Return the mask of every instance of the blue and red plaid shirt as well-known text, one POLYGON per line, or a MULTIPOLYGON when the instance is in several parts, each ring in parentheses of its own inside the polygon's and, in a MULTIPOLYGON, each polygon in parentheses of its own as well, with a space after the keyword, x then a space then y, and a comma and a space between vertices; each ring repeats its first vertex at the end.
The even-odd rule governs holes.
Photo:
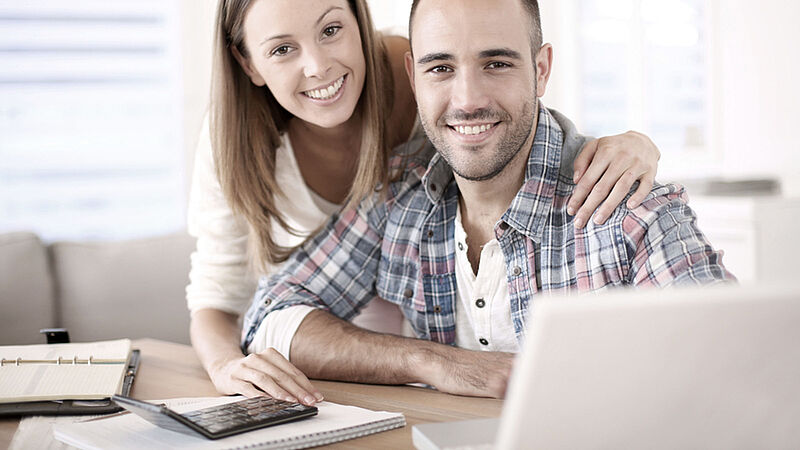
MULTIPOLYGON (((262 278, 243 325, 243 348, 247 348, 263 318, 272 311, 302 304, 323 309, 343 319, 351 319, 376 295, 398 305, 419 338, 452 345, 455 340, 456 289, 454 224, 459 194, 451 168, 424 137, 400 147, 390 166, 403 175, 390 184, 387 197, 372 196, 358 207, 334 215, 321 232, 304 244, 275 276, 262 278)), ((656 185, 640 207, 630 210, 621 204, 603 226, 590 223, 583 229, 576 229, 566 205, 575 185, 572 179, 572 161, 585 142, 568 119, 542 106, 523 185, 494 230, 504 256, 513 323, 519 342, 524 338, 526 312, 532 300, 545 293, 597 291, 615 286, 660 287, 681 284, 707 284, 734 279, 721 263, 721 253, 714 250, 699 229, 683 188, 676 185, 656 185)))

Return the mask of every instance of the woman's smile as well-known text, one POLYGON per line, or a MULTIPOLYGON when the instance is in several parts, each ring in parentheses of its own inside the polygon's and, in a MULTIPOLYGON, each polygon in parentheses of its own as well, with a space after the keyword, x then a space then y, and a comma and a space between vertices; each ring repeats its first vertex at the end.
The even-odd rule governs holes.
POLYGON ((328 101, 329 100, 338 99, 343 88, 347 75, 344 75, 325 86, 301 92, 303 95, 311 99, 316 100, 328 101))

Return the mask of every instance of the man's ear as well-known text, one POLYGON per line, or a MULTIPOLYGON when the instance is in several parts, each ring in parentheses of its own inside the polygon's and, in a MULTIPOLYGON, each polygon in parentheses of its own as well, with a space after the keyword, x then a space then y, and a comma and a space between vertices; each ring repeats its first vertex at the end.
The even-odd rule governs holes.
POLYGON ((266 82, 251 65, 249 60, 242 55, 235 46, 231 46, 230 49, 234 57, 240 66, 251 80, 254 85, 259 86, 265 86, 266 82))
POLYGON ((406 70, 411 86, 412 91, 416 96, 415 83, 415 79, 414 64, 413 57, 411 52, 405 52, 405 66, 406 70))
POLYGON ((540 98, 545 95, 547 84, 551 75, 553 59, 553 49, 551 44, 547 43, 542 46, 537 54, 535 63, 537 71, 536 75, 537 77, 537 90, 536 95, 540 98))

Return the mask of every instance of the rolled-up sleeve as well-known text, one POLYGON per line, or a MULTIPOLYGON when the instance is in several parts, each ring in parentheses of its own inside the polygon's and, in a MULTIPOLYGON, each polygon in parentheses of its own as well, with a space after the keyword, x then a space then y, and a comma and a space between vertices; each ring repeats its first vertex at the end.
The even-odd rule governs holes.
POLYGON ((321 231, 297 250, 279 272, 270 277, 261 277, 251 306, 244 319, 242 348, 248 349, 260 324, 269 313, 296 305, 305 305, 328 311, 340 318, 348 320, 355 316, 375 295, 375 282, 377 275, 385 213, 385 205, 373 198, 365 200, 357 209, 349 209, 334 215, 321 231))
POLYGON ((287 360, 291 360, 291 342, 297 330, 304 319, 314 308, 303 305, 298 305, 275 311, 265 317, 256 331, 253 338, 247 348, 247 353, 259 353, 269 348, 273 348, 283 355, 287 360))

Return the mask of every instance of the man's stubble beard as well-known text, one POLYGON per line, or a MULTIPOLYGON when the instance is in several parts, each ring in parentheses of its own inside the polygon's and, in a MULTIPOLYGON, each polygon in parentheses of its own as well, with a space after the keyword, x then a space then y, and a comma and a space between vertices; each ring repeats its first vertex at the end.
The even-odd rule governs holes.
MULTIPOLYGON (((533 127, 538 108, 538 98, 534 95, 533 100, 525 102, 517 125, 507 131, 497 146, 497 150, 490 155, 490 161, 471 161, 466 165, 459 164, 455 156, 455 151, 439 131, 448 132, 446 124, 448 119, 453 118, 466 121, 492 118, 505 119, 511 117, 506 113, 498 113, 493 110, 481 110, 468 114, 459 112, 442 116, 437 124, 431 125, 431 121, 420 111, 421 122, 428 137, 435 147, 456 174, 463 179, 470 181, 484 181, 492 179, 501 174, 508 165, 523 149, 534 131, 533 127)), ((473 146, 472 148, 466 147, 467 152, 476 151, 481 147, 473 146)), ((513 123, 506 120, 504 123, 513 123)))

